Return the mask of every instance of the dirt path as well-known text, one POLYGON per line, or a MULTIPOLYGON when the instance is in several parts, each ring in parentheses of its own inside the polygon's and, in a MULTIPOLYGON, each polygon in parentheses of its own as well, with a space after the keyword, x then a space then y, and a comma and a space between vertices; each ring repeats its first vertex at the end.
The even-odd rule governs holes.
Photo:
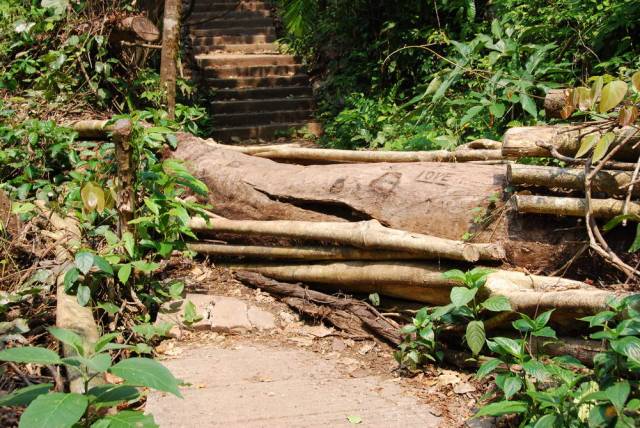
POLYGON ((190 289, 199 291, 188 296, 204 319, 190 330, 175 331, 178 337, 164 342, 158 347, 162 361, 177 377, 184 380, 183 400, 165 394, 151 393, 145 409, 154 415, 157 423, 164 427, 294 427, 337 426, 404 427, 408 426, 439 427, 463 426, 476 402, 474 386, 469 374, 440 369, 411 378, 398 377, 391 347, 368 338, 351 338, 321 324, 312 324, 302 321, 284 304, 263 293, 247 288, 231 278, 228 272, 196 265, 182 270, 182 275, 190 289))

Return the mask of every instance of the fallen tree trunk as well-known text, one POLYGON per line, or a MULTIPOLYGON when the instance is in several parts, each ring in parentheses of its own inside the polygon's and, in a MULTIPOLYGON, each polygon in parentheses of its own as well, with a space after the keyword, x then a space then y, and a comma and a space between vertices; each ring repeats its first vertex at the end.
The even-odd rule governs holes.
MULTIPOLYGON (((266 277, 258 273, 240 271, 235 273, 235 278, 247 285, 258 288, 269 293, 300 300, 286 301, 298 310, 304 311, 304 305, 322 304, 328 306, 334 310, 345 312, 355 315, 360 321, 364 329, 380 337, 391 344, 398 345, 402 340, 399 324, 383 316, 372 306, 364 302, 349 298, 332 296, 327 294, 305 288, 298 284, 287 284, 266 277)), ((324 313, 330 322, 339 328, 348 329, 341 323, 346 317, 342 314, 335 318, 331 318, 331 313, 324 313)))
MULTIPOLYGON (((319 263, 311 265, 289 264, 219 264, 219 266, 260 273, 266 276, 282 281, 324 284, 350 292, 367 293, 377 292, 383 295, 435 305, 444 305, 450 303, 450 289, 461 284, 444 278, 443 274, 447 269, 442 266, 429 264, 401 262, 374 263, 368 262, 343 262, 341 263, 319 263)), ((569 327, 578 315, 590 315, 606 309, 608 300, 617 294, 598 289, 581 282, 555 277, 547 277, 507 271, 495 271, 489 275, 484 288, 485 297, 497 295, 507 297, 515 310, 529 314, 534 314, 546 308, 555 308, 554 319, 559 322, 569 322, 569 327)))
POLYGON ((328 240, 361 248, 392 250, 419 254, 426 258, 442 258, 472 262, 480 260, 489 260, 498 261, 504 259, 505 255, 503 248, 495 244, 473 244, 393 229, 384 227, 376 220, 353 223, 334 222, 272 221, 230 220, 219 218, 210 219, 209 225, 203 218, 193 218, 188 225, 195 233, 218 232, 255 235, 273 235, 281 237, 320 240, 328 240))
MULTIPOLYGON (((584 217, 586 208, 585 200, 581 198, 560 197, 529 195, 513 195, 512 202, 518 212, 522 213, 543 214, 549 214, 559 216, 563 216, 584 217)), ((591 199, 591 206, 593 217, 609 219, 622 214, 624 207, 624 201, 615 199, 591 199)), ((629 202, 627 206, 627 214, 640 216, 640 203, 629 202)))
POLYGON ((408 252, 364 250, 350 247, 306 246, 292 247, 237 245, 227 245, 204 242, 194 242, 188 244, 188 249, 201 254, 216 256, 238 257, 264 259, 307 260, 400 260, 425 259, 424 255, 408 252))
MULTIPOLYGON (((507 165, 507 181, 513 185, 527 185, 538 186, 548 188, 554 188, 584 190, 584 169, 573 169, 516 164, 507 165)), ((592 185, 593 191, 608 193, 614 195, 627 195, 627 187, 632 180, 632 173, 624 171, 600 171, 594 178, 592 185)), ((634 187, 633 195, 640 195, 640 189, 634 187)))
POLYGON ((123 41, 132 43, 137 42, 145 42, 147 43, 157 41, 160 37, 160 32, 156 25, 149 19, 143 16, 135 16, 131 17, 127 17, 116 22, 109 38, 109 42, 113 44, 117 44, 123 41))
MULTIPOLYGON (((553 145, 561 155, 572 157, 576 154, 580 146, 581 137, 601 130, 596 126, 585 127, 564 125, 548 126, 516 127, 508 129, 504 136, 502 150, 502 156, 507 159, 516 159, 524 157, 551 157, 549 150, 536 144, 540 142, 553 145)), ((613 132, 617 136, 611 147, 615 146, 630 137, 628 144, 616 154, 615 159, 625 161, 636 161, 640 154, 640 149, 632 147, 640 140, 640 135, 635 127, 616 128, 613 132)))

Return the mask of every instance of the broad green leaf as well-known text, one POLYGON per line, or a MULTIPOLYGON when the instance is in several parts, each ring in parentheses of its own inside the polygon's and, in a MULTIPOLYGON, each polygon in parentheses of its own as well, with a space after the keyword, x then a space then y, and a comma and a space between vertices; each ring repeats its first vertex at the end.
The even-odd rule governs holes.
POLYGON ((554 311, 554 309, 553 309, 546 311, 536 317, 534 321, 536 326, 536 329, 539 329, 547 325, 554 311))
POLYGON ((504 116, 506 109, 505 105, 502 103, 494 103, 489 106, 489 110, 491 114, 493 114, 495 118, 501 118, 504 116))
POLYGON ((526 402, 520 401, 499 401, 501 402, 492 403, 488 405, 482 407, 473 417, 476 418, 486 416, 499 416, 507 414, 518 413, 522 413, 526 412, 528 407, 526 402))
POLYGON ((628 250, 629 253, 633 253, 638 251, 639 249, 640 251, 640 224, 639 222, 636 228, 636 234, 634 240, 632 244, 628 250))
POLYGON ((156 361, 150 359, 137 357, 120 361, 109 369, 110 372, 126 380, 129 384, 148 387, 161 391, 168 392, 182 398, 182 396, 178 388, 178 380, 171 374, 169 370, 156 361))
POLYGON ((450 299, 453 304, 457 307, 466 306, 469 302, 473 300, 477 292, 477 289, 472 289, 465 287, 453 287, 450 293, 450 299))
POLYGON ((631 82, 634 88, 638 91, 640 91, 640 71, 636 71, 632 76, 631 78, 631 82))
POLYGON ((603 226, 603 230, 605 231, 609 231, 613 229, 613 228, 617 226, 625 220, 631 220, 636 222, 640 222, 640 217, 637 216, 639 215, 632 214, 628 214, 626 215, 619 215, 615 217, 609 221, 603 226))
POLYGON ((41 395, 34 400, 27 408, 20 419, 19 428, 70 428, 82 418, 88 405, 88 398, 83 395, 75 393, 60 393, 54 392, 45 395, 41 395))
POLYGON ((0 351, 0 361, 7 361, 21 363, 52 364, 59 364, 61 360, 58 354, 55 352, 45 348, 35 347, 17 347, 15 348, 11 348, 0 351))
POLYGON ((171 284, 169 288, 169 295, 174 298, 178 298, 182 296, 184 289, 184 283, 181 281, 176 281, 172 283, 171 284))
POLYGON ((442 82, 439 76, 435 76, 431 81, 428 86, 426 90, 426 95, 430 94, 435 93, 440 86, 442 82))
POLYGON ((81 196, 83 203, 85 209, 89 212, 97 211, 102 212, 105 207, 105 194, 103 189, 97 185, 93 183, 89 182, 82 187, 81 192, 81 196))
POLYGON ((64 15, 69 4, 69 0, 42 0, 41 3, 42 8, 48 8, 53 10, 56 20, 57 20, 64 15))
POLYGON ((476 376, 479 380, 483 378, 497 369, 503 362, 496 358, 494 358, 487 361, 481 365, 476 374, 476 376))
POLYGON ((557 339, 556 333, 551 327, 547 326, 544 327, 539 329, 538 329, 533 332, 532 333, 533 336, 539 337, 543 337, 557 339))
POLYGON ((135 253, 135 245, 134 238, 131 232, 125 232, 122 237, 122 242, 125 249, 129 255, 129 256, 133 258, 135 253))
POLYGON ((114 273, 113 269, 111 265, 107 260, 100 256, 94 254, 93 258, 93 262, 96 267, 101 271, 110 275, 113 275, 114 273))
POLYGON ((469 122, 478 114, 484 109, 484 106, 480 105, 478 106, 474 106, 468 109, 464 116, 461 118, 460 123, 461 126, 469 122))
POLYGON ((616 107, 624 98, 628 90, 628 86, 625 82, 620 80, 616 80, 609 83, 602 89, 601 97, 599 107, 598 105, 598 110, 600 113, 604 113, 616 107))
POLYGON ((505 351, 515 357, 519 356, 521 352, 521 348, 519 344, 514 340, 509 338, 501 337, 496 337, 492 339, 492 340, 505 351))
POLYGON ((97 353, 102 351, 106 344, 110 343, 111 342, 122 335, 118 333, 113 332, 115 333, 109 333, 102 336, 94 343, 93 347, 93 351, 97 353))
POLYGON ((136 387, 129 385, 121 385, 105 384, 103 385, 99 385, 92 388, 88 391, 92 404, 98 408, 105 407, 111 407, 126 401, 136 400, 141 395, 136 387))
POLYGON ((508 311, 513 310, 507 297, 501 296, 493 296, 481 303, 481 306, 490 311, 497 312, 508 311))
POLYGON ((521 94, 520 95, 520 102, 524 111, 525 111, 535 118, 536 116, 537 118, 537 108, 535 103, 527 94, 523 93, 521 94))
POLYGON ((96 305, 97 307, 102 309, 110 315, 114 315, 119 312, 120 308, 116 305, 110 302, 101 302, 96 305))
POLYGON ((192 302, 188 300, 185 305, 184 312, 184 322, 188 325, 198 322, 203 319, 203 316, 198 314, 196 307, 192 302))
POLYGON ((612 142, 615 141, 616 135, 612 132, 607 132, 600 138, 595 147, 593 152, 592 159, 594 163, 602 159, 606 154, 612 142))
POLYGON ((640 338, 633 336, 627 336, 617 340, 611 341, 610 345, 613 350, 619 354, 626 356, 629 359, 637 364, 640 364, 640 338))
POLYGON ((576 158, 580 158, 590 151, 595 145, 598 141, 601 135, 593 133, 595 134, 590 134, 585 136, 581 139, 581 143, 579 148, 575 156, 576 158))
POLYGON ((0 407, 7 406, 18 406, 27 405, 40 395, 48 393, 53 386, 50 382, 45 384, 40 384, 32 385, 13 391, 12 393, 0 396, 0 407))
POLYGON ((121 266, 119 267, 117 275, 119 280, 122 284, 126 284, 130 277, 132 269, 132 264, 128 263, 121 266))
POLYGON ((612 403, 620 414, 624 408, 624 404, 625 404, 630 393, 630 386, 629 382, 625 380, 626 381, 619 382, 608 388, 604 391, 606 396, 612 403))
POLYGON ((528 375, 540 381, 546 381, 549 377, 549 373, 546 369, 545 365, 539 361, 533 359, 524 363, 522 367, 527 374, 528 375))
POLYGON ((61 342, 74 348, 79 355, 84 355, 84 351, 83 340, 79 335, 74 332, 70 330, 56 327, 49 327, 48 330, 51 335, 61 342))
POLYGON ((79 271, 86 275, 90 270, 93 265, 94 261, 94 256, 91 252, 85 251, 81 251, 75 254, 75 265, 79 271))
POLYGON ((456 269, 455 269, 447 271, 442 274, 444 278, 457 281, 461 283, 464 283, 466 279, 465 273, 460 270, 456 269))
POLYGON ((599 76, 594 79, 591 89, 591 97, 593 101, 594 102, 598 101, 601 95, 603 86, 604 86, 604 80, 602 76, 599 76))
POLYGON ((509 400, 522 388, 523 384, 521 379, 515 375, 510 374, 505 376, 501 386, 507 400, 509 400))
POLYGON ((538 420, 533 427, 534 428, 554 428, 556 425, 557 415, 551 414, 547 414, 538 419, 538 420))
POLYGON ((150 273, 159 268, 160 266, 159 264, 155 263, 147 262, 140 260, 139 261, 135 261, 131 263, 136 270, 146 273, 150 273))
POLYGON ((472 321, 467 324, 465 338, 469 347, 474 355, 478 355, 480 353, 484 346, 486 338, 485 332, 484 325, 482 321, 472 321))
POLYGON ((145 414, 143 412, 126 410, 125 411, 121 411, 113 415, 107 416, 97 422, 106 421, 107 425, 92 426, 92 428, 154 428, 158 427, 154 420, 153 415, 145 414))
POLYGON ((77 268, 73 267, 66 272, 64 279, 64 288, 66 292, 70 291, 72 287, 80 276, 80 272, 77 268))
POLYGON ((91 290, 88 286, 84 285, 79 285, 77 289, 76 296, 78 304, 83 307, 87 305, 91 299, 91 290))
POLYGON ((380 297, 378 293, 370 293, 368 297, 369 300, 373 306, 379 306, 380 304, 380 297))

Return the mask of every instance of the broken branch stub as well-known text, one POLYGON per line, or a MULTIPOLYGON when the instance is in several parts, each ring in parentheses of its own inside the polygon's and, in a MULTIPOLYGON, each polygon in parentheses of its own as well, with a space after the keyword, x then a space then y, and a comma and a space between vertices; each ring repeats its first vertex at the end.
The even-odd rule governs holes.
POLYGON ((473 262, 480 260, 501 261, 505 256, 505 250, 498 244, 473 244, 383 227, 377 220, 350 223, 334 222, 232 220, 217 218, 210 220, 209 224, 202 218, 192 218, 190 226, 196 233, 217 232, 257 235, 268 235, 289 238, 296 238, 318 240, 328 240, 361 248, 392 250, 420 254, 432 258, 440 258, 473 262))

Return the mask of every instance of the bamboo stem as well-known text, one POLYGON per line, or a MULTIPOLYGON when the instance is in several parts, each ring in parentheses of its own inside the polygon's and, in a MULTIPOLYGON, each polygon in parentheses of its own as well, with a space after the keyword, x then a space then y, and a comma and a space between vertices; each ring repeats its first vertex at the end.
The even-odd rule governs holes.
MULTIPOLYGON (((513 195, 512 202, 519 213, 547 214, 562 216, 584 217, 587 206, 585 200, 580 198, 559 197, 530 195, 513 195)), ((597 218, 602 218, 609 219, 622 214, 624 207, 624 201, 615 199, 592 199, 591 202, 592 215, 597 218)), ((631 202, 628 206, 628 213, 640 216, 640 204, 631 202)))

